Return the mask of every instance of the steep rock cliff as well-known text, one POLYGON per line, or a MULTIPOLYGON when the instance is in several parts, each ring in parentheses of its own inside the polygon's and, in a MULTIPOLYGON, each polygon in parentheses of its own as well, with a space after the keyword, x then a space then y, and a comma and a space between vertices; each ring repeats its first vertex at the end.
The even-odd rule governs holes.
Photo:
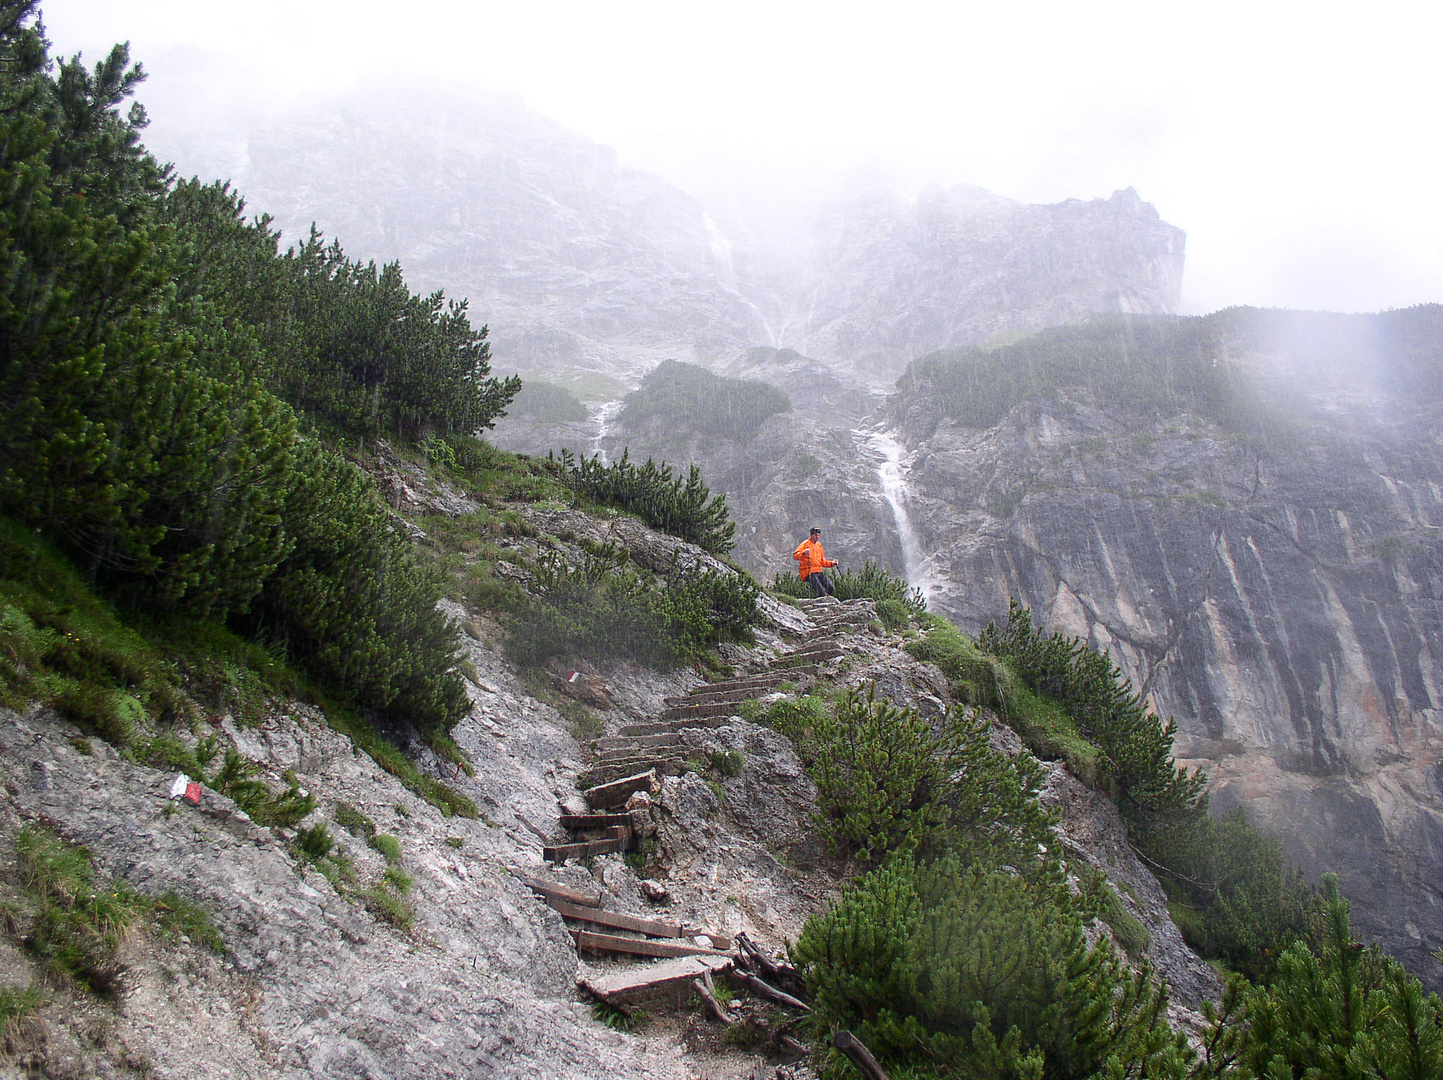
POLYGON ((1029 395, 987 427, 943 417, 935 393, 919 386, 897 402, 912 487, 910 509, 937 582, 932 603, 974 630, 1005 611, 1009 595, 1027 602, 1047 625, 1103 648, 1180 728, 1179 752, 1208 768, 1216 806, 1240 803, 1310 872, 1338 871, 1360 927, 1436 982, 1430 951, 1443 945, 1443 784, 1443 696, 1443 411, 1433 378, 1443 347, 1437 307, 1372 318, 1223 312, 1214 363, 1234 366, 1269 404, 1247 418, 1206 408, 1136 408, 1077 382, 1029 395))
POLYGON ((912 359, 938 349, 974 344, 991 336, 1073 323, 1093 313, 1170 313, 1177 310, 1184 259, 1184 232, 1160 220, 1156 211, 1130 188, 1103 199, 1030 206, 975 188, 961 187, 903 202, 880 194, 827 208, 818 221, 809 278, 786 322, 785 340, 810 355, 841 361, 847 369, 892 378, 912 359))
POLYGON ((373 83, 340 100, 324 101, 249 122, 240 119, 218 140, 206 116, 193 114, 184 100, 161 97, 147 139, 157 152, 175 159, 183 173, 233 180, 254 212, 269 212, 291 240, 304 238, 312 222, 355 257, 400 262, 412 287, 469 299, 473 323, 490 325, 494 352, 502 368, 541 372, 584 369, 636 375, 668 357, 715 361, 765 338, 757 313, 727 283, 730 271, 724 240, 696 201, 658 178, 621 167, 614 151, 551 122, 511 95, 440 86, 397 85, 373 83))

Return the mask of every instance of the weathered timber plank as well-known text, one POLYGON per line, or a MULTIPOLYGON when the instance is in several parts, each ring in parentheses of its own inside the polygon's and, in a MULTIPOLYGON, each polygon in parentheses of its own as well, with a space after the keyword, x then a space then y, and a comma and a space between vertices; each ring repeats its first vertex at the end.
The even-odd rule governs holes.
POLYGON ((535 892, 549 899, 553 897, 564 902, 585 907, 599 907, 604 900, 600 893, 584 893, 558 883, 518 873, 518 878, 535 892))
POLYGON ((609 833, 607 837, 576 843, 543 847, 543 858, 549 861, 563 861, 569 858, 579 858, 593 855, 608 854, 628 850, 632 842, 632 834, 629 827, 611 827, 605 831, 609 833))
POLYGON ((625 813, 590 814, 564 814, 560 816, 560 824, 562 828, 571 830, 598 829, 616 827, 630 827, 631 823, 630 815, 625 813))
POLYGON ((593 740, 593 748, 599 751, 611 749, 618 749, 644 746, 648 748, 678 746, 682 745, 682 740, 674 733, 664 732, 653 735, 624 737, 614 736, 603 737, 593 740))
POLYGON ((695 718, 687 720, 661 721, 630 725, 621 729, 621 736, 665 732, 680 732, 690 728, 720 728, 726 721, 725 716, 716 718, 695 718))
POLYGON ((633 938, 574 929, 570 933, 578 947, 600 952, 617 952, 634 955, 660 957, 703 956, 726 956, 722 952, 683 941, 663 941, 633 938))
POLYGON ((719 973, 728 969, 733 961, 727 956, 689 956, 604 973, 590 972, 578 979, 579 985, 598 998, 613 1004, 624 1004, 668 998, 681 1002, 691 997, 691 981, 707 971, 719 973))
POLYGON ((544 860, 552 862, 563 862, 568 859, 622 852, 626 850, 625 842, 615 839, 599 839, 590 841, 543 847, 542 855, 544 860))
POLYGON ((577 784, 586 798, 589 790, 625 780, 638 774, 644 769, 654 768, 659 775, 676 776, 685 771, 686 763, 682 757, 674 756, 672 751, 668 750, 640 755, 636 760, 602 764, 590 767, 578 774, 577 784))
POLYGON ((683 938, 685 931, 681 924, 647 919, 622 913, 574 905, 558 900, 548 900, 549 905, 565 917, 597 925, 641 933, 660 938, 683 938))
POLYGON ((654 769, 583 791, 582 796, 593 809, 609 809, 624 805, 630 796, 638 791, 653 791, 657 784, 657 774, 654 769))

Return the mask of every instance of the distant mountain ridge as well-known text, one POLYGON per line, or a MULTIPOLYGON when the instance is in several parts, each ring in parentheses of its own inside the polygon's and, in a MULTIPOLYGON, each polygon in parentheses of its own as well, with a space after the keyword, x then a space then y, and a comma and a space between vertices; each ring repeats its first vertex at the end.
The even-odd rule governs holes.
POLYGON ((313 221, 356 257, 400 261, 409 281, 469 299, 474 321, 488 323, 499 368, 544 375, 596 370, 632 383, 665 358, 722 366, 756 346, 789 347, 874 382, 892 378, 915 356, 938 348, 973 344, 999 332, 1028 331, 1098 313, 1167 313, 1177 310, 1185 237, 1129 189, 1106 199, 1033 206, 964 187, 908 200, 874 191, 816 211, 810 250, 785 263, 727 234, 696 200, 662 180, 621 166, 614 151, 550 121, 513 96, 458 87, 376 85, 262 119, 239 114, 221 119, 172 88, 146 99, 154 120, 146 141, 183 174, 234 181, 253 212, 269 212, 289 237, 303 237, 313 221))

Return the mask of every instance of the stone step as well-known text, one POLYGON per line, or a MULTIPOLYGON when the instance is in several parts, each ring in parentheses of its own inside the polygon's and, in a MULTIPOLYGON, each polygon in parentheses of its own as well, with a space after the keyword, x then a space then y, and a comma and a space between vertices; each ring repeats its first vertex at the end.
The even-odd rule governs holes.
POLYGON ((590 790, 624 780, 647 770, 655 771, 659 776, 677 776, 686 770, 686 762, 678 756, 646 754, 625 761, 597 765, 584 770, 578 775, 577 784, 583 795, 590 803, 590 790))
POLYGON ((578 984, 598 999, 614 1005, 647 1004, 668 1001, 679 1004, 691 1001, 696 996, 691 981, 702 978, 705 971, 718 975, 733 967, 732 957, 702 955, 667 960, 658 963, 602 972, 592 971, 578 979, 578 984))
POLYGON ((592 747, 599 752, 626 747, 646 746, 658 748, 681 745, 681 741, 675 734, 662 733, 655 735, 636 735, 603 737, 593 740, 592 747))
POLYGON ((640 790, 655 794, 659 786, 658 774, 654 768, 649 770, 605 784, 599 785, 583 792, 583 797, 593 810, 611 809, 625 805, 630 796, 640 790))

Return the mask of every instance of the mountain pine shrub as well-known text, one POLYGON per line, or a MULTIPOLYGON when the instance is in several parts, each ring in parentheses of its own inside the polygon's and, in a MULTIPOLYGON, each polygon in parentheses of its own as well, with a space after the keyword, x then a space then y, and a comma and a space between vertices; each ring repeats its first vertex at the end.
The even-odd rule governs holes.
MULTIPOLYGON (((808 921, 793 951, 816 1003, 812 1022, 821 1030, 848 1028, 885 1064, 911 1075, 1001 1078, 1080 1078, 1108 1076, 1184 1076, 1189 1053, 1182 1035, 1173 1033, 1165 1021, 1166 993, 1146 969, 1132 973, 1104 938, 1089 947, 1082 918, 1055 888, 1009 873, 992 871, 951 854, 926 864, 903 855, 857 880, 831 910, 808 921)), ((835 1054, 823 1073, 831 1078, 850 1074, 835 1054)))
POLYGON ((538 667, 553 658, 602 660, 628 658, 658 668, 672 667, 693 658, 701 651, 722 641, 748 641, 759 620, 756 604, 761 590, 749 576, 731 571, 684 572, 675 566, 669 575, 653 576, 629 566, 621 549, 606 548, 583 552, 575 563, 556 553, 544 554, 532 567, 532 585, 507 616, 506 652, 519 664, 538 667))
POLYGON ((895 852, 917 852, 931 857, 950 850, 987 866, 1011 861, 1019 872, 1055 876, 1059 866, 1051 816, 1036 803, 1042 775, 1036 760, 1025 757, 1012 758, 992 748, 987 734, 988 722, 978 711, 952 706, 938 722, 925 719, 916 709, 899 707, 854 688, 844 693, 831 709, 809 709, 804 717, 789 718, 794 731, 806 730, 798 750, 818 788, 818 824, 833 847, 877 864, 895 852))
POLYGON ((1032 690, 1012 669, 1007 661, 983 651, 974 640, 961 633, 954 624, 939 616, 927 614, 922 617, 926 635, 903 646, 913 657, 936 664, 948 679, 951 697, 964 704, 992 709, 1021 737, 1030 751, 1042 760, 1063 760, 1074 775, 1093 788, 1098 786, 1098 749, 1079 733, 1069 713, 1053 700, 1032 690))
POLYGON ((1339 1080, 1418 1080, 1443 1076, 1443 1005, 1435 994, 1425 994, 1419 981, 1375 947, 1366 947, 1352 937, 1348 904, 1339 894, 1335 878, 1326 878, 1314 932, 1314 949, 1298 941, 1282 952, 1272 983, 1251 993, 1247 999, 1244 1038, 1233 1075, 1259 1078, 1316 1076, 1339 1080))
POLYGON ((1124 817, 1137 823, 1174 813, 1186 814, 1197 808, 1204 795, 1206 777, 1199 769, 1190 774, 1175 765, 1171 751, 1177 726, 1170 720, 1164 723, 1152 712, 1113 663, 1081 641, 1056 634, 1045 636, 1033 625, 1030 610, 1013 599, 1005 628, 991 622, 978 638, 979 648, 1006 661, 1032 688, 1057 700, 1072 718, 1080 734, 1099 749, 1098 767, 1101 779, 1111 789, 1124 817))
POLYGON ((720 557, 734 549, 735 523, 731 521, 725 495, 712 496, 696 465, 691 466, 686 480, 674 474, 670 465, 649 459, 643 466, 636 466, 625 451, 620 460, 606 466, 599 457, 576 459, 569 450, 562 449, 558 460, 576 495, 601 505, 614 507, 632 513, 651 526, 695 544, 720 557))
POLYGON ((1279 954, 1302 934, 1316 899, 1300 874, 1287 867, 1278 841, 1260 834, 1239 808, 1217 818, 1209 817, 1205 774, 1176 767, 1171 756, 1175 724, 1158 720, 1111 661, 1076 639, 1040 634, 1025 606, 1012 602, 1006 628, 990 624, 978 638, 978 646, 1001 659, 1026 682, 1001 709, 1010 719, 1029 710, 1042 715, 1049 701, 1061 707, 1096 752, 1093 761, 1082 760, 1117 803, 1135 847, 1157 871, 1173 903, 1178 923, 1189 943, 1203 955, 1221 960, 1257 981, 1271 978, 1279 954))

